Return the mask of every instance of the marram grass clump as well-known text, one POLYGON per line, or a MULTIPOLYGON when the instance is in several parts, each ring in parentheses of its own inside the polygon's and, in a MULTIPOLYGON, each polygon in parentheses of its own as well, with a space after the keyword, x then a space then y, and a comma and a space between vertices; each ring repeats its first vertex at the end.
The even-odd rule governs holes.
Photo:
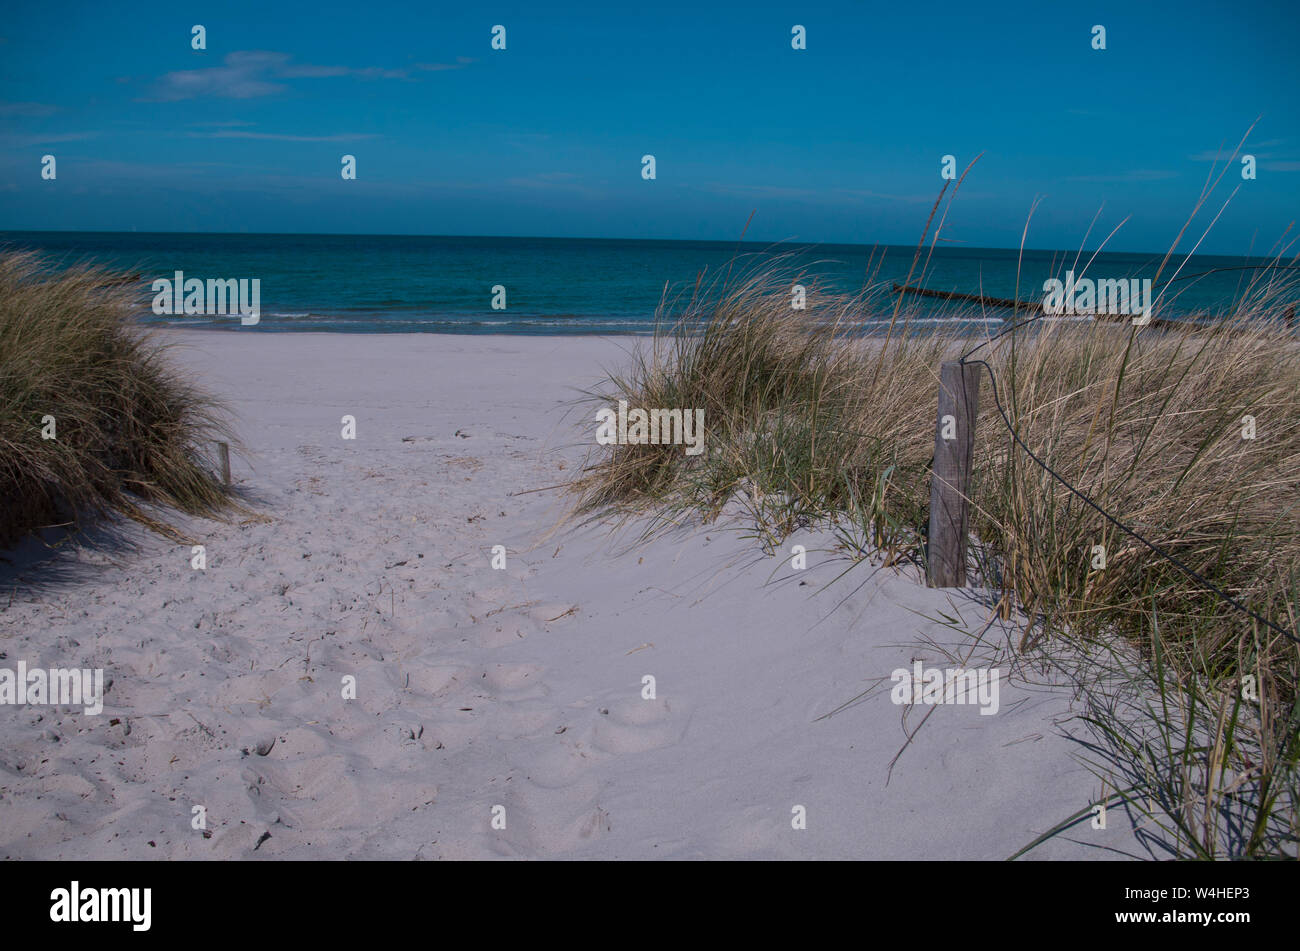
POLYGON ((125 515, 175 538, 174 529, 138 507, 142 500, 193 514, 214 514, 232 501, 212 471, 205 453, 217 439, 233 442, 216 402, 192 386, 166 364, 165 349, 130 318, 134 292, 119 281, 122 276, 89 266, 51 272, 29 253, 0 253, 0 500, 0 545, 10 545, 30 533, 50 526, 80 527, 103 516, 125 515))
MULTIPOLYGON (((590 396, 600 406, 621 398, 633 406, 705 408, 705 452, 692 458, 673 445, 603 446, 572 486, 577 510, 589 518, 650 516, 648 531, 717 516, 726 502, 738 503, 771 550, 801 525, 831 526, 853 557, 924 565, 939 367, 977 346, 997 377, 998 397, 1021 442, 1072 486, 1254 613, 1293 633, 1300 627, 1300 340, 1276 308, 1248 299, 1213 323, 1134 328, 1129 323, 1037 321, 993 342, 958 321, 913 332, 914 307, 900 306, 889 335, 863 338, 859 315, 883 309, 860 296, 810 295, 808 310, 791 309, 789 287, 801 278, 779 270, 741 275, 664 306, 674 317, 631 367, 590 396)), ((1296 855, 1300 646, 1236 609, 1195 579, 1104 519, 1029 457, 997 410, 988 373, 984 373, 970 498, 977 583, 1005 618, 1021 618, 1018 651, 1040 657, 1069 652, 1089 659, 1077 684, 1108 753, 1106 787, 1165 834, 1177 855, 1296 855), (1125 701, 1097 684, 1125 683, 1125 701)))
POLYGON ((714 517, 727 502, 741 498, 773 543, 803 525, 856 511, 875 526, 873 537, 880 548, 906 548, 912 528, 923 518, 923 494, 905 490, 926 477, 933 443, 925 407, 933 403, 937 364, 958 345, 949 331, 897 336, 885 342, 889 358, 882 363, 881 340, 862 337, 858 317, 878 303, 871 294, 839 296, 824 292, 815 281, 779 265, 772 268, 749 268, 694 289, 689 298, 665 303, 661 311, 661 331, 625 373, 612 375, 602 392, 589 394, 596 405, 623 397, 634 407, 703 409, 706 434, 703 454, 691 457, 672 445, 619 445, 593 459, 574 486, 578 511, 588 516, 653 514, 653 527, 669 527, 690 511, 714 517), (805 310, 792 310, 789 288, 795 282, 808 287, 805 310))

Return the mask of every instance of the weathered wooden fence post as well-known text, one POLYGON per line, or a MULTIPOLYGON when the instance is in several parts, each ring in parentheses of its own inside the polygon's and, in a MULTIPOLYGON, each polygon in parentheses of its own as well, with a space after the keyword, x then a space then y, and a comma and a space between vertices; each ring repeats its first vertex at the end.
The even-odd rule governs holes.
POLYGON ((930 501, 927 571, 927 581, 930 587, 960 587, 965 585, 967 540, 969 520, 968 498, 979 397, 980 365, 943 362, 941 370, 930 501))
POLYGON ((229 446, 227 442, 217 442, 218 447, 223 484, 227 486, 231 485, 231 472, 230 463, 229 446))

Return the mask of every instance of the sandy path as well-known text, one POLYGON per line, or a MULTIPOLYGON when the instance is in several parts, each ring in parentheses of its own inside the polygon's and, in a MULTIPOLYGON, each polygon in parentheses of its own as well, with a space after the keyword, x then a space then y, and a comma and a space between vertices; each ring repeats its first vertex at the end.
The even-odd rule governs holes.
MULTIPOLYGON (((1007 686, 993 717, 967 706, 939 706, 886 782, 887 766, 905 740, 898 707, 884 689, 828 719, 817 719, 914 659, 953 666, 920 638, 960 644, 935 618, 955 612, 978 627, 983 609, 866 564, 827 589, 844 564, 824 553, 828 539, 809 535, 809 569, 797 573, 732 530, 699 527, 627 552, 598 532, 565 532, 538 544, 555 519, 554 493, 510 494, 566 479, 583 453, 563 405, 633 343, 622 339, 176 333, 195 379, 230 401, 256 468, 236 460, 235 477, 271 520, 184 523, 206 550, 207 569, 192 570, 190 548, 147 535, 135 551, 62 552, 38 565, 0 566, 7 610, 0 612, 0 665, 101 665, 112 682, 101 717, 37 707, 0 707, 0 855, 7 857, 475 858, 479 857, 1002 858, 1098 796, 1101 784, 1073 760, 1065 692, 1007 686), (357 440, 340 439, 342 415, 357 417, 357 440), (490 567, 494 544, 508 547, 507 569, 490 567), (193 806, 205 807, 207 831, 192 828, 193 806), (356 700, 342 698, 345 676, 356 678, 356 700), (807 829, 791 828, 795 807, 804 807, 807 829), (645 676, 654 677, 655 699, 643 698, 645 676)), ((1084 824, 1034 853, 1038 857, 1108 857, 1132 844, 1127 824, 1114 814, 1104 832, 1084 824)))

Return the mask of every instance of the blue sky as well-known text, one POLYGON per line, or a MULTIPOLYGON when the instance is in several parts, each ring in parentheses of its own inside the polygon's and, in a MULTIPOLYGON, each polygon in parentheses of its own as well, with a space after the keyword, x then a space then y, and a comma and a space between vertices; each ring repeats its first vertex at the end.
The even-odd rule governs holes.
POLYGON ((1132 216, 1107 247, 1138 252, 1167 249, 1197 199, 1218 149, 1230 151, 1258 116, 1247 150, 1259 160, 1255 182, 1231 169, 1191 233, 1193 242, 1236 185, 1242 186, 1201 249, 1222 254, 1268 249, 1300 208, 1299 4, 1286 2, 908 4, 844 3, 411 4, 320 2, 316 4, 134 2, 127 8, 99 2, 26 4, 0 20, 0 229, 406 233, 736 239, 754 210, 748 240, 910 244, 916 242, 940 186, 940 156, 953 154, 959 169, 983 150, 945 225, 945 237, 973 246, 1015 247, 1036 196, 1029 247, 1078 247, 1098 207, 1105 205, 1089 245, 1132 216), (357 181, 339 177, 344 153, 357 156, 357 181), (191 50, 192 25, 207 27, 207 50, 191 50), (791 49, 792 25, 807 27, 807 50, 791 49), (656 156, 657 180, 641 178, 641 155, 656 156), (58 178, 43 182, 39 162, 55 154, 58 178), (493 25, 506 26, 507 50, 490 49, 493 25), (1107 50, 1091 49, 1093 24, 1106 26, 1107 50))

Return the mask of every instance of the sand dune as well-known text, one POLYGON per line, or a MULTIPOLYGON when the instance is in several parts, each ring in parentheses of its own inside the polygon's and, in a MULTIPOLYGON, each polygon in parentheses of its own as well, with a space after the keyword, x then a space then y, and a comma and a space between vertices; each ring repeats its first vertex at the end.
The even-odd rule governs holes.
MULTIPOLYGON (((29 706, 4 708, 0 717, 0 855, 11 858, 1003 858, 1101 795, 1100 783, 1076 761, 1068 690, 1003 682, 995 716, 971 706, 912 707, 908 728, 931 716, 890 773, 889 765, 908 737, 886 680, 896 667, 953 665, 933 643, 964 652, 970 644, 940 621, 954 614, 978 630, 986 609, 960 592, 929 591, 913 575, 863 564, 831 585, 846 566, 825 535, 807 534, 808 570, 792 571, 787 554, 766 555, 734 525, 689 526, 642 547, 598 529, 556 531, 557 493, 529 491, 568 479, 592 435, 564 405, 634 344, 631 339, 175 333, 177 359, 232 406, 253 460, 235 460, 235 477, 263 517, 181 524, 205 548, 206 569, 191 568, 191 548, 127 529, 137 547, 41 553, 31 544, 1 563, 0 664, 102 666, 111 684, 101 716, 29 706), (340 439, 342 416, 356 417, 356 441, 340 439), (506 546, 507 568, 492 568, 492 546, 506 546), (884 677, 884 687, 826 719, 884 677), (356 699, 343 699, 343 678, 355 677, 356 699), (205 807, 206 829, 193 828, 194 806, 205 807)), ((1135 848, 1130 824, 1113 811, 1105 831, 1081 824, 1031 856, 1109 858, 1135 848)))

